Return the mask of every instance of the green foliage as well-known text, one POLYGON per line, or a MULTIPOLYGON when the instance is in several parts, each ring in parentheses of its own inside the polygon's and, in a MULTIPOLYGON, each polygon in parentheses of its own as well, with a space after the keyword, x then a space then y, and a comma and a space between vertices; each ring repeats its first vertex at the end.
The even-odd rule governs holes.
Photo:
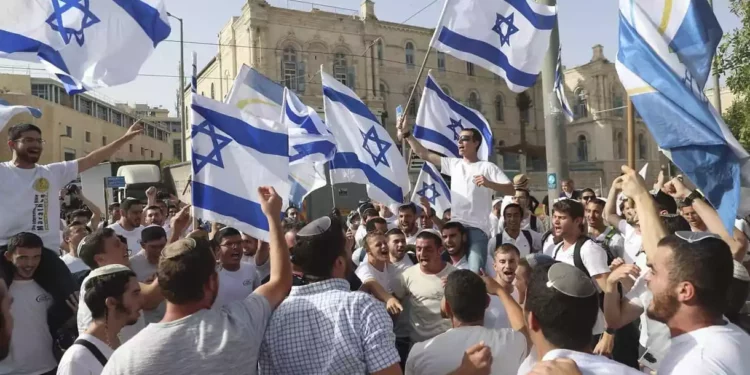
POLYGON ((723 116, 725 121, 739 142, 747 149, 750 144, 750 95, 750 0, 730 0, 730 10, 741 19, 741 27, 726 33, 718 49, 713 68, 720 74, 726 76, 726 84, 736 97, 732 106, 726 110, 723 116))
POLYGON ((740 143, 746 150, 750 150, 750 102, 746 97, 737 99, 733 104, 723 115, 724 120, 734 135, 740 143))
POLYGON ((161 168, 162 168, 175 164, 180 163, 180 160, 176 159, 163 159, 165 160, 161 160, 160 165, 161 163, 161 168))

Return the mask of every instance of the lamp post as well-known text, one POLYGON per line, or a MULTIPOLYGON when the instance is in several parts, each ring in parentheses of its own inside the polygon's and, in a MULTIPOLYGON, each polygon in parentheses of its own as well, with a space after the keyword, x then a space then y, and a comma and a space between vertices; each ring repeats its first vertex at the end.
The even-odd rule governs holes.
POLYGON ((180 96, 179 96, 181 120, 180 141, 181 153, 180 158, 181 162, 186 160, 186 151, 185 132, 186 124, 185 101, 184 97, 185 93, 185 84, 184 61, 184 48, 183 19, 175 16, 168 12, 167 15, 179 21, 180 25, 180 79, 180 96))

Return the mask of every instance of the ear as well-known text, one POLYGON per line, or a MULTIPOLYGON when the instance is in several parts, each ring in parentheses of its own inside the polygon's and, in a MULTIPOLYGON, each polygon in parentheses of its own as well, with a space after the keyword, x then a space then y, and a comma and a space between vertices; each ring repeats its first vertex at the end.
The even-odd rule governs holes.
POLYGON ((112 308, 114 309, 117 305, 118 301, 115 298, 111 297, 107 297, 104 302, 105 302, 105 307, 108 309, 112 308))
POLYGON ((444 296, 441 301, 441 317, 445 319, 451 319, 453 316, 452 310, 449 304, 445 298, 444 296))
POLYGON ((94 256, 94 260, 96 264, 99 264, 103 262, 103 255, 101 254, 97 254, 94 256))
POLYGON ((8 251, 6 251, 4 255, 7 261, 11 262, 12 264, 13 258, 12 252, 8 251))
POLYGON ((695 300, 696 296, 696 292, 695 287, 692 283, 688 282, 680 282, 675 286, 675 290, 677 297, 680 302, 689 302, 695 300))
POLYGON ((526 314, 526 324, 528 328, 532 331, 540 331, 541 329, 540 325, 533 312, 529 312, 527 313, 526 314))

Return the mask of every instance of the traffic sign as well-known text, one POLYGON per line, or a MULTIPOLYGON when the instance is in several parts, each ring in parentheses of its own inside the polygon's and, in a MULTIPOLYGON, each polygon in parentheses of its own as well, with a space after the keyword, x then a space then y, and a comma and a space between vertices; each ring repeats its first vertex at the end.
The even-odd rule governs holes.
POLYGON ((125 177, 123 176, 114 176, 112 177, 106 177, 105 180, 105 184, 107 188, 122 188, 126 186, 125 177))
POLYGON ((556 173, 551 173, 547 175, 548 189, 557 189, 557 178, 556 173))

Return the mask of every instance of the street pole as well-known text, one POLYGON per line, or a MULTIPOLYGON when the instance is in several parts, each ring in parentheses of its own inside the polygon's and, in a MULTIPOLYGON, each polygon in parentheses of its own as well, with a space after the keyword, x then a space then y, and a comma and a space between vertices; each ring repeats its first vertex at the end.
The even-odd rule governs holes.
MULTIPOLYGON (((554 200, 560 196, 560 181, 568 178, 567 154, 566 150, 567 146, 565 127, 560 103, 554 92, 554 86, 558 53, 560 44, 558 22, 556 21, 551 33, 550 42, 542 68, 542 82, 545 124, 545 134, 547 169, 547 177, 549 201, 548 214, 552 216, 551 210, 554 200)), ((543 0, 544 5, 556 6, 556 0, 543 0)))
POLYGON ((635 110, 634 106, 630 97, 628 95, 627 104, 627 164, 629 168, 636 169, 635 160, 635 110))
POLYGON ((180 161, 186 161, 186 153, 185 146, 186 148, 185 135, 186 122, 185 103, 185 84, 184 61, 184 37, 183 20, 167 12, 167 15, 179 21, 180 25, 180 73, 179 71, 180 79, 180 94, 179 98, 180 106, 181 121, 180 140, 181 150, 180 161))
MULTIPOLYGON (((722 114, 721 91, 720 77, 716 70, 712 69, 713 72, 712 77, 714 87, 713 98, 713 104, 718 114, 720 115, 722 114)), ((709 0, 709 3, 713 10, 713 0, 709 0)))

